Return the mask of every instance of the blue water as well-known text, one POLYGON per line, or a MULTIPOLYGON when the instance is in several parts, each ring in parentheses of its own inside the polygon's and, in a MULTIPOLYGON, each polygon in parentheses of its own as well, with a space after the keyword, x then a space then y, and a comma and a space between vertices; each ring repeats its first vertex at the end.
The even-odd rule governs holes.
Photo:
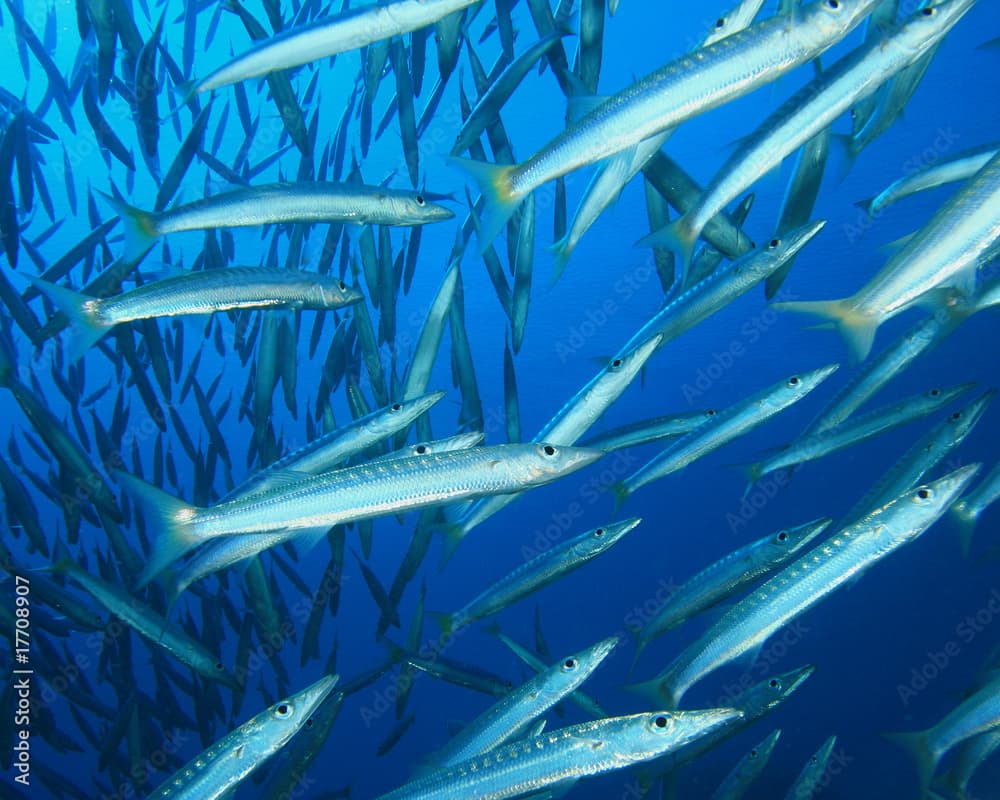
MULTIPOLYGON (((769 311, 757 288, 661 351, 593 431, 647 417, 727 405, 790 374, 836 361, 845 365, 823 388, 761 428, 683 471, 638 491, 618 514, 642 516, 643 524, 600 559, 497 616, 503 631, 527 645, 534 643, 536 603, 554 660, 618 632, 625 641, 584 687, 613 715, 647 710, 646 700, 622 690, 633 654, 626 628, 645 616, 662 592, 738 546, 783 526, 845 513, 932 422, 918 422, 803 468, 788 486, 769 493, 767 481, 743 501, 744 476, 732 467, 791 440, 853 372, 842 343, 833 331, 808 329, 804 318, 769 311)), ((737 759, 777 726, 784 732, 751 798, 779 798, 826 736, 837 734, 836 771, 816 796, 824 798, 917 797, 915 768, 880 732, 928 727, 954 707, 999 639, 1000 578, 996 559, 978 559, 996 540, 1000 509, 992 508, 981 519, 970 559, 961 557, 955 530, 947 520, 873 569, 857 585, 835 594, 770 643, 754 667, 728 666, 697 685, 684 699, 689 708, 716 703, 749 672, 755 681, 809 663, 818 671, 783 707, 682 773, 677 797, 706 798, 737 759)), ((921 227, 954 190, 954 185, 912 196, 871 221, 853 205, 916 167, 997 138, 997 50, 976 48, 998 34, 997 4, 984 0, 948 36, 900 122, 865 151, 841 183, 841 155, 833 153, 814 214, 829 224, 799 257, 782 298, 825 299, 851 294, 882 266, 885 244, 921 227)), ((525 342, 516 362, 523 436, 530 439, 660 305, 664 295, 644 252, 631 245, 648 231, 642 181, 637 178, 585 236, 558 285, 551 289, 552 187, 539 191, 534 276, 525 342)), ((524 560, 524 548, 552 543, 615 518, 609 486, 645 462, 661 444, 616 453, 583 472, 529 494, 477 528, 442 572, 437 541, 404 598, 393 640, 404 639, 422 579, 430 611, 454 610, 524 560)), ((313 798, 351 783, 353 798, 373 797, 405 782, 422 759, 493 699, 421 675, 407 706, 416 721, 389 755, 377 759, 375 750, 394 725, 394 671, 348 700, 299 797, 313 798)), ((44 116, 60 140, 39 144, 40 167, 63 227, 37 250, 49 265, 87 233, 86 190, 118 186, 136 206, 151 208, 157 188, 141 158, 128 106, 112 92, 102 111, 136 159, 135 175, 100 155, 78 99, 73 135, 51 105, 44 116), (70 213, 63 177, 77 188, 81 213, 70 213), (61 144, 68 154, 72 173, 64 177, 61 144)), ((429 191, 455 193, 456 220, 424 228, 414 287, 398 302, 395 360, 402 374, 464 215, 464 180, 443 162, 456 131, 458 71, 472 93, 465 53, 435 118, 421 142, 421 180, 429 191)), ((606 23, 600 92, 613 92, 679 55, 700 39, 728 4, 625 1, 606 23)), ((281 653, 293 691, 318 678, 336 640, 338 671, 346 680, 384 660, 388 648, 373 639, 378 611, 348 551, 338 614, 323 623, 320 659, 299 667, 299 643, 288 642, 281 653)), ((703 184, 709 181, 736 141, 813 74, 806 66, 777 83, 683 125, 666 150, 703 184)), ((997 383, 997 312, 985 310, 896 379, 874 401, 879 405, 936 386, 975 381, 980 390, 997 383)), ((466 318, 490 445, 504 441, 503 349, 508 325, 480 260, 470 248, 462 262, 466 318)), ((220 319, 227 353, 195 340, 199 325, 186 327, 185 362, 202 346, 201 386, 222 375, 214 407, 230 394, 234 403, 221 425, 233 455, 235 479, 244 475, 252 426, 234 413, 250 373, 232 350, 233 323, 220 319)), ((532 71, 502 114, 516 156, 528 157, 564 126, 563 97, 550 71, 532 71)), ((108 425, 120 384, 132 409, 124 454, 130 464, 133 437, 149 478, 155 438, 135 388, 95 349, 86 356, 85 395, 111 380, 114 386, 92 409, 108 425)), ((273 424, 289 448, 306 441, 304 415, 314 407, 319 370, 334 328, 328 319, 315 359, 306 350, 315 312, 301 312, 296 420, 275 391, 273 424)), ((357 52, 292 75, 300 101, 315 68, 321 75, 306 119, 319 111, 318 152, 334 134, 360 63, 357 52)), ((59 753, 34 736, 32 762, 57 770, 95 797, 112 784, 59 696, 49 706, 61 730, 81 742, 83 753, 59 753)), ((530 673, 481 625, 457 638, 446 654, 520 682, 530 673)), ((46 93, 46 76, 33 56, 24 76, 6 7, 2 13, 2 87, 36 109, 46 93)), ((41 38, 49 5, 55 9, 54 62, 68 76, 81 46, 72 3, 26 0, 28 21, 41 38)), ((35 350, 3 313, 17 346, 20 380, 35 378, 56 417, 68 420, 69 406, 52 381, 54 344, 35 350)), ((224 12, 212 46, 203 46, 212 7, 199 12, 194 74, 202 76, 248 44, 242 25, 224 12)), ((415 517, 377 520, 370 566, 388 587, 406 549, 415 517)), ((409 188, 396 121, 360 163, 365 181, 409 188)), ((759 241, 771 235, 792 165, 760 180, 746 229, 759 241)), ((282 127, 262 81, 245 84, 260 130, 249 160, 255 164, 273 152, 282 127)), ((449 394, 430 414, 436 436, 455 432, 461 397, 452 384, 446 334, 430 385, 449 394)), ((993 407, 947 465, 996 462, 1000 412, 993 407)), ((699 618, 651 644, 633 677, 649 678, 705 627, 699 618)), ((231 87, 217 92, 206 137, 207 150, 227 104, 230 111, 217 153, 230 162, 243 140, 231 87)), ((153 250, 142 269, 192 263, 205 243, 201 233, 172 236, 153 250)), ((33 472, 48 476, 50 466, 26 444, 27 421, 6 391, 0 395, 6 430, 33 472)), ((582 783, 569 794, 576 799, 633 797, 635 775, 625 771, 582 783)), ((236 723, 263 709, 277 691, 272 668, 265 662, 250 683, 236 723)), ((257 264, 267 257, 271 237, 253 229, 234 232, 236 264, 257 264)), ((224 182, 195 161, 174 202, 225 189, 224 182)), ((168 0, 163 42, 181 60, 184 2, 168 0)), ((73 554, 93 568, 107 536, 85 522, 73 554)), ((994 757, 973 781, 974 798, 1000 798, 1000 762, 994 757)), ((66 537, 61 511, 31 488, 49 541, 66 537)), ((329 556, 325 543, 294 567, 307 586, 316 587, 329 556)), ((915 309, 892 320, 878 331, 876 352, 920 319, 915 309)), ((192 396, 176 409, 196 445, 208 446, 192 396)), ((115 707, 115 695, 92 657, 83 671, 94 694, 115 707)), ((136 683, 153 694, 153 675, 144 643, 132 647, 136 683)), ((194 475, 172 427, 165 437, 190 498, 194 475)), ((51 224, 36 198, 34 212, 21 214, 22 237, 31 241, 51 224)), ((293 147, 257 181, 296 176, 300 155, 293 147)), ((518 53, 536 37, 524 3, 514 8, 518 53)), ((165 171, 179 146, 172 122, 161 127, 160 162, 165 171)), ((590 177, 585 169, 565 179, 571 214, 590 177)), ((134 2, 135 24, 147 39, 160 12, 134 2)), ((27 566, 45 564, 9 531, 4 541, 27 566)), ((317 225, 305 245, 304 269, 315 261, 326 231, 317 225)), ((387 75, 375 100, 375 126, 393 95, 395 81, 387 75)), ((435 48, 430 45, 418 115, 437 75, 435 48)), ((273 573, 288 608, 304 601, 280 570, 273 573)), ((174 614, 201 622, 201 602, 191 593, 174 614)), ((330 399, 338 423, 350 419, 343 384, 330 399)), ((488 69, 500 49, 495 35, 475 49, 488 69)), ((231 665, 237 636, 224 620, 223 659, 231 665)), ((67 657, 89 652, 85 634, 65 639, 67 657)), ((861 42, 860 29, 823 58, 828 63, 861 42)), ((55 797, 35 774, 27 797, 55 797)), ((585 719, 570 705, 550 729, 585 719)), ((229 596, 244 611, 239 578, 231 574, 229 596)), ((492 12, 488 6, 472 25, 474 44, 492 12)), ((181 752, 186 759, 201 750, 195 733, 181 752)), ((358 149, 358 120, 353 120, 347 155, 358 149)), ((430 617, 423 628, 426 644, 439 636, 430 617)), ((22 247, 18 270, 36 270, 22 247)), ((167 112, 166 78, 161 81, 160 114, 167 112)), ((108 239, 114 255, 122 249, 117 229, 108 239)), ((277 262, 284 265, 288 238, 281 238, 277 262)), ((178 120, 185 135, 192 119, 185 109, 178 120)), ((372 404, 370 385, 362 368, 360 385, 372 404)), ((298 3, 280 3, 286 22, 298 3)), ((408 234, 394 230, 394 252, 408 234)), ((265 21, 261 3, 246 7, 265 21)), ((360 548, 352 530, 347 551, 360 548)), ((69 283, 83 283, 77 266, 69 283)), ((144 790, 168 777, 159 772, 144 790)), ((256 796, 249 784, 237 796, 256 796)), ((101 220, 111 215, 97 200, 101 220)))

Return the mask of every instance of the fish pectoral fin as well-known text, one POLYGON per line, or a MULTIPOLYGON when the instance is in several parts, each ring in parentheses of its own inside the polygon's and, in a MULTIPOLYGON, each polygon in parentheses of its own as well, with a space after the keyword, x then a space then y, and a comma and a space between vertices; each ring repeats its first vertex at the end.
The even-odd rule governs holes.
POLYGON ((293 544, 299 557, 303 557, 326 537, 330 527, 325 525, 319 527, 303 529, 293 540, 293 544))
MULTIPOLYGON (((269 491, 295 483, 314 476, 312 474, 300 471, 287 470, 276 470, 269 474, 267 478, 269 485, 266 491, 271 492, 269 491)), ((254 492, 253 494, 262 493, 260 492, 254 492)))
POLYGON ((747 669, 752 668, 758 659, 766 640, 760 642, 735 659, 736 663, 747 669))
POLYGON ((572 95, 567 98, 567 124, 573 124, 599 106, 608 99, 606 96, 580 94, 578 95, 572 95))

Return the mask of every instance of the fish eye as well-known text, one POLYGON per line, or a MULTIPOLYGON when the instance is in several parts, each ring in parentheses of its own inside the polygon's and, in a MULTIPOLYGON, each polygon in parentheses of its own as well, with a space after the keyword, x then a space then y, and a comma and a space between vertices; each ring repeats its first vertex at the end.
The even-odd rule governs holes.
POLYGON ((215 664, 215 669, 218 671, 222 671, 224 668, 221 662, 215 664))
POLYGON ((840 0, 828 0, 827 5, 830 9, 839 10, 841 6, 840 0))
POLYGON ((602 528, 598 528, 594 531, 594 535, 599 537, 603 535, 604 533, 604 529, 602 528))
POLYGON ((758 752, 756 749, 752 749, 749 754, 750 759, 751 758, 757 758, 758 756, 758 752))
POLYGON ((348 288, 345 282, 341 280, 340 282, 339 280, 339 289, 342 291, 346 292, 348 288))
POLYGON ((936 7, 928 7, 921 10, 924 16, 933 16, 936 12, 936 7))
POLYGON ((917 497, 921 500, 927 500, 933 498, 933 491, 926 487, 921 487, 916 493, 917 497))
POLYGON ((770 688, 779 688, 780 686, 780 681, 774 678, 772 678, 769 682, 769 684, 768 684, 770 688))
POLYGON ((667 717, 664 715, 659 715, 654 718, 653 723, 657 728, 662 729, 667 727, 668 723, 667 717))
POLYGON ((282 719, 290 717, 293 713, 293 707, 287 703, 280 703, 275 709, 274 713, 277 718, 282 719))
POLYGON ((425 205, 425 200, 423 196, 418 194, 415 198, 417 205, 421 207, 425 205))
POLYGON ((556 448, 550 445, 545 445, 541 448, 543 453, 547 456, 552 456, 556 454, 556 448))
POLYGON ((938 397, 940 394, 940 390, 936 388, 929 391, 929 396, 934 397, 938 397))
POLYGON ((775 238, 769 241, 769 249, 773 249, 777 248, 780 244, 781 243, 779 239, 775 238))
POLYGON ((783 542, 787 540, 788 537, 787 532, 783 531, 777 535, 777 539, 779 542, 783 542))
POLYGON ((563 666, 565 670, 575 670, 577 666, 577 662, 576 659, 570 658, 565 661, 563 666))
POLYGON ((415 449, 415 453, 419 455, 425 454, 427 451, 427 446, 420 444, 415 449))
POLYGON ((616 369, 621 367, 623 362, 621 358, 615 358, 610 365, 612 369, 616 369))
POLYGON ((957 411, 952 414, 950 418, 955 421, 960 420, 962 416, 962 412, 957 411))
POLYGON ((788 386, 793 387, 798 386, 801 382, 799 377, 793 376, 787 382, 788 386))
POLYGON ((310 717, 305 723, 305 727, 312 727, 313 723, 313 721, 310 717))
POLYGON ((394 403, 390 408, 391 411, 396 412, 400 411, 401 409, 401 404, 399 403, 394 403))
POLYGON ((710 417, 715 416, 717 412, 716 411, 715 409, 709 409, 705 412, 706 416, 710 417))
POLYGON ((726 22, 726 17, 721 17, 715 22, 715 27, 717 30, 721 29, 725 26, 726 22))

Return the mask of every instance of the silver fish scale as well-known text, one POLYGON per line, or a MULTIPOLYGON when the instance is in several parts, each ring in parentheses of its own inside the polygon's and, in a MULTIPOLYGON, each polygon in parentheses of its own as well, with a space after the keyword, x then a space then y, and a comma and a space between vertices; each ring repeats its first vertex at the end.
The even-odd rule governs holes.
POLYGON ((102 320, 112 324, 156 317, 210 313, 238 308, 259 307, 330 307, 323 300, 323 290, 344 297, 344 304, 351 302, 351 291, 343 291, 339 280, 314 273, 251 267, 233 267, 222 269, 205 270, 171 277, 95 302, 96 311, 102 320))
POLYGON ((393 225, 412 225, 449 217, 451 213, 433 203, 416 203, 417 193, 382 188, 314 182, 270 184, 227 192, 179 206, 154 216, 156 233, 160 234, 209 228, 253 226, 290 221, 311 222, 338 221, 393 225))
POLYGON ((543 183, 580 166, 603 159, 698 114, 714 108, 813 58, 848 33, 874 4, 876 0, 843 0, 839 7, 839 20, 834 21, 824 2, 814 3, 802 10, 794 25, 780 16, 768 19, 668 64, 613 96, 558 136, 552 142, 514 170, 510 181, 515 194, 524 195, 543 183))
POLYGON ((565 780, 571 780, 626 765, 627 761, 615 757, 611 748, 599 746, 606 743, 603 728, 608 727, 606 723, 619 720, 594 720, 537 737, 503 745, 447 770, 443 770, 413 782, 383 796, 378 800, 451 800, 456 796, 474 797, 478 800, 497 800, 529 793, 565 780), (589 753, 594 756, 584 761, 578 757, 589 753), (592 733, 594 738, 583 738, 592 733))
POLYGON ((286 528, 306 528, 332 525, 344 520, 378 516, 417 504, 427 505, 476 496, 514 492, 556 476, 558 471, 540 469, 540 461, 532 455, 535 448, 521 445, 498 445, 493 447, 433 454, 362 465, 302 479, 291 485, 193 512, 189 520, 200 535, 265 532, 286 528))

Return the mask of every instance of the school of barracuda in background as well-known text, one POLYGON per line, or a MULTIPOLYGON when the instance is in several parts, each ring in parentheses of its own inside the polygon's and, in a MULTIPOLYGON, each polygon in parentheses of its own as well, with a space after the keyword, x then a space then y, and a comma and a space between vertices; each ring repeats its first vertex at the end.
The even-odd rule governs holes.
MULTIPOLYGON (((843 520, 815 519, 754 539, 686 580, 637 634, 634 670, 649 642, 724 601, 730 607, 657 674, 635 685, 634 714, 610 717, 581 687, 620 642, 608 638, 560 659, 490 628, 536 675, 521 686, 423 648, 425 615, 446 635, 487 619, 606 552, 642 521, 634 517, 586 530, 537 554, 453 613, 425 613, 423 586, 403 642, 388 633, 436 535, 446 561, 475 527, 530 489, 564 479, 615 450, 660 441, 663 451, 612 487, 617 501, 709 454, 825 386, 838 364, 795 364, 779 382, 754 386, 727 408, 646 419, 585 436, 663 347, 759 284, 772 299, 797 257, 825 227, 811 215, 834 143, 848 163, 898 119, 945 37, 977 0, 834 0, 737 3, 692 51, 607 97, 596 97, 604 36, 619 2, 559 0, 396 0, 357 6, 264 0, 264 22, 238 3, 76 0, 81 55, 67 78, 52 61, 57 25, 21 0, 4 0, 1 23, 13 27, 24 76, 49 88, 37 109, 0 88, 0 232, 3 238, 1 383, 20 409, 0 461, 0 478, 11 537, 1 545, 5 573, 31 574, 34 608, 33 665, 39 678, 54 687, 72 659, 69 636, 104 635, 98 668, 117 701, 100 700, 83 673, 58 687, 78 729, 56 725, 52 710, 36 701, 32 731, 58 753, 94 749, 94 773, 76 780, 39 761, 31 778, 54 797, 219 798, 260 769, 256 798, 293 797, 349 697, 398 667, 396 714, 377 755, 387 754, 415 720, 405 709, 415 670, 497 698, 389 798, 554 797, 586 776, 635 767, 640 793, 669 785, 680 769, 788 701, 814 669, 807 664, 751 686, 728 708, 676 710, 688 688, 746 653, 950 512, 967 552, 978 517, 1000 494, 1000 466, 934 470, 969 435, 995 395, 964 383, 857 413, 879 390, 973 314, 1000 301, 1000 282, 976 277, 1000 242, 1000 155, 995 144, 965 151, 902 178, 860 205, 872 216, 915 192, 956 183, 954 194, 854 296, 774 305, 832 320, 853 354, 850 380, 798 438, 749 468, 751 481, 798 466, 962 403, 932 426, 843 520), (651 248, 666 302, 534 437, 521 431, 515 361, 526 331, 536 249, 535 189, 555 182, 554 284, 594 221, 641 172, 651 231, 637 246, 651 248), (799 67, 815 76, 746 136, 703 189, 661 148, 683 122, 773 82, 799 67), (507 442, 484 443, 483 406, 466 329, 461 270, 485 266, 508 324, 503 367, 507 442), (448 264, 430 264, 419 253, 423 225, 453 226, 455 199, 422 187, 421 140, 455 85, 462 113, 448 161, 475 183, 448 264), (337 613, 348 545, 377 606, 388 657, 363 674, 339 679, 336 640, 322 624, 337 613), (499 113, 521 84, 553 78, 567 98, 567 126, 537 152, 518 162, 499 113), (147 171, 159 187, 151 209, 139 208, 113 181, 78 192, 67 147, 46 118, 91 141, 113 175, 147 171), (744 231, 755 182, 796 151, 800 153, 772 237, 756 245, 744 231), (396 363, 396 302, 415 280, 440 282, 407 363, 396 363), (411 545, 391 584, 368 565, 374 518, 393 515, 411 531, 411 545), (296 371, 306 359, 318 378, 304 415, 304 447, 272 424, 272 397, 279 383, 293 417, 301 400, 296 371), (212 73, 198 76, 195 51, 211 48, 220 17, 233 14, 246 29, 247 45, 212 73), (438 360, 449 359, 461 409, 455 429, 435 438, 426 413, 447 395, 430 383, 438 360), (406 175, 371 183, 361 174, 371 142, 398 129, 406 175), (243 396, 225 395, 198 365, 232 348, 246 370, 243 396), (45 244, 58 230, 56 204, 87 215, 91 233, 54 259, 45 244), (305 585, 288 561, 325 541, 332 552, 320 587, 305 585), (175 749, 153 770, 146 763, 152 749, 182 732, 196 732, 205 750, 186 765, 175 749), (274 645, 266 668, 283 700, 247 691, 254 643, 274 645), (906 335, 870 355, 878 326, 917 304, 926 312, 906 335), (328 653, 322 679, 295 692, 283 663, 298 640, 301 666, 328 653), (332 98, 322 79, 333 55, 361 66, 351 90, 332 98), (156 685, 136 684, 130 638, 120 625, 139 634, 149 652, 156 685), (39 350, 52 354, 51 378, 69 406, 54 412, 35 373, 39 350), (280 135, 259 164, 248 157, 263 117, 280 119, 280 135), (593 719, 552 731, 543 715, 568 699, 593 719), (594 173, 573 217, 568 214, 564 176, 587 167, 594 173), (232 417, 250 426, 245 470, 230 453, 232 417), (141 405, 155 428, 124 445, 131 412, 141 405), (230 229, 263 227, 262 247, 245 253, 230 229), (226 188, 181 202, 179 190, 207 177, 226 188), (171 233, 202 231, 198 253, 171 249, 171 233), (135 124, 134 146, 108 115, 123 102, 135 124), (85 366, 105 359, 114 377, 101 386, 86 381, 85 366), (329 399, 343 391, 354 421, 336 425, 329 399), (319 136, 320 96, 338 121, 331 136, 319 136), (819 57, 850 35, 857 46, 837 60, 819 57), (47 185, 48 167, 62 160, 66 186, 47 185), (472 72, 474 95, 454 76, 463 57, 472 72), (391 100, 380 120, 372 115, 379 87, 391 100), (850 113, 853 131, 834 137, 830 126, 850 113), (225 150, 224 131, 245 136, 237 153, 225 150), (231 667, 218 654, 227 636, 236 638, 231 667), (60 508, 64 533, 38 520, 60 508), (177 139, 169 165, 159 159, 171 130, 177 139), (501 53, 490 69, 476 55, 486 46, 501 53), (193 329, 172 317, 213 314, 193 329), (189 719, 176 693, 196 701, 189 719), (304 614, 289 617, 287 592, 304 614), (303 254, 323 242, 318 262, 303 254)), ((915 756, 922 793, 962 797, 977 768, 1000 744, 1000 682, 994 661, 949 715, 927 731, 891 737, 915 756), (949 773, 938 775, 939 761, 956 750, 949 773)), ((713 798, 741 797, 781 746, 775 729, 721 780, 713 798)), ((786 797, 811 797, 837 742, 832 735, 807 763, 786 797)), ((0 750, 10 755, 12 687, 0 695, 0 750)), ((29 797, 20 786, 3 783, 4 797, 29 797)), ((4 605, 4 633, 13 641, 14 617, 4 605)), ((348 788, 308 796, 346 796, 348 788)))

